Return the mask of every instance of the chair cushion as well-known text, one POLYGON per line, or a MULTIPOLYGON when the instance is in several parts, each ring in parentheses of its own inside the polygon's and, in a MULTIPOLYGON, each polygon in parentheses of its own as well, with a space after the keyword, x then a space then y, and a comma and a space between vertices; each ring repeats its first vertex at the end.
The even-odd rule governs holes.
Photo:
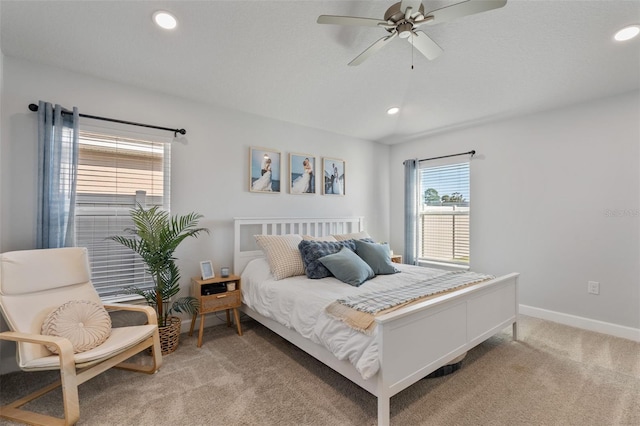
MULTIPOLYGON (((92 349, 85 352, 74 354, 74 360, 77 368, 84 368, 95 364, 122 352, 123 352, 148 338, 152 336, 157 329, 156 325, 145 324, 147 325, 120 327, 113 328, 111 333, 104 343, 92 349)), ((19 366, 26 371, 38 371, 60 369, 60 360, 58 355, 50 355, 32 360, 19 366)))
MULTIPOLYGON (((111 318, 104 307, 92 301, 84 300, 72 300, 59 307, 49 314, 45 319, 42 326, 42 334, 47 335, 63 337, 69 340, 73 347, 75 353, 85 352, 98 346, 104 342, 109 336, 111 332, 111 318)), ((51 345, 47 345, 47 349, 53 353, 58 353, 57 348, 51 345)))
POLYGON ((19 295, 37 293, 57 288, 62 288, 86 283, 91 281, 91 275, 87 251, 85 247, 69 247, 65 248, 24 250, 2 253, 0 257, 0 295, 19 295), (46 280, 43 275, 43 271, 46 271, 46 280))

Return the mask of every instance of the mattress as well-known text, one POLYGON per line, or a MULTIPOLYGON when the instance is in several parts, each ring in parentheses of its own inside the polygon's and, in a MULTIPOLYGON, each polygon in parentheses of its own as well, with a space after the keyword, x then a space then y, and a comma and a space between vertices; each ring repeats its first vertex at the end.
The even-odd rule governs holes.
POLYGON ((251 260, 242 274, 242 293, 243 303, 260 314, 274 320, 327 349, 340 360, 348 360, 362 376, 365 380, 375 375, 379 369, 377 331, 375 330, 369 335, 355 330, 344 323, 328 315, 325 310, 328 305, 340 298, 368 292, 386 290, 396 286, 410 284, 437 277, 447 272, 443 270, 400 264, 394 265, 402 272, 390 275, 379 275, 357 287, 350 286, 332 277, 320 279, 309 279, 304 275, 275 281, 265 258, 251 260))

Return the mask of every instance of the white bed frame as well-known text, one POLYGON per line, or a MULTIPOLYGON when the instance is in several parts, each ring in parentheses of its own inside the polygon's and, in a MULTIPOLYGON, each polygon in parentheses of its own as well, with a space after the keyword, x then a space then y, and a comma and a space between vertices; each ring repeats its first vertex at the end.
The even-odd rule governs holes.
MULTIPOLYGON (((512 273, 480 284, 449 293, 396 311, 376 318, 378 330, 380 369, 374 377, 365 381, 350 362, 339 360, 325 348, 303 337, 296 332, 262 315, 243 305, 242 310, 251 317, 377 397, 378 403, 378 425, 387 426, 390 422, 390 398, 394 395, 501 331, 507 326, 512 325, 513 340, 517 340, 518 330, 518 273, 512 273)), ((317 236, 360 231, 364 229, 362 217, 349 218, 235 218, 234 272, 240 275, 248 261, 264 256, 252 240, 255 234, 281 235, 286 234, 303 234, 317 236)))

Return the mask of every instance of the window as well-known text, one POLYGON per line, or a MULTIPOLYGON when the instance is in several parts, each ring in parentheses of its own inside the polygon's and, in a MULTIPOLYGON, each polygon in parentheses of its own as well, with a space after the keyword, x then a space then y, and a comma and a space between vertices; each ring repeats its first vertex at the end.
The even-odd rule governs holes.
POLYGON ((101 298, 112 301, 138 297, 125 294, 124 288, 133 285, 142 288, 153 286, 153 280, 145 271, 145 265, 141 258, 129 249, 106 237, 123 234, 124 229, 134 227, 129 212, 138 203, 146 207, 157 205, 169 211, 170 189, 170 144, 144 138, 116 136, 95 131, 81 130, 79 134, 79 146, 76 200, 76 246, 88 247, 93 283, 101 298))
POLYGON ((418 238, 418 259, 424 261, 431 261, 467 265, 469 264, 469 249, 470 189, 470 179, 469 162, 435 166, 420 165, 418 180, 420 198, 418 204, 417 226, 418 238))

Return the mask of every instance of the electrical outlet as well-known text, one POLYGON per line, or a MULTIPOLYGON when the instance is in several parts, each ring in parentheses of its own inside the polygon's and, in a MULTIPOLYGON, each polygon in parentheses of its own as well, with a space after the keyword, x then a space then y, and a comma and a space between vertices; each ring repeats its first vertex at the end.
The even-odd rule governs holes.
POLYGON ((589 294, 599 295, 599 282, 592 281, 588 281, 588 289, 587 289, 589 294))

